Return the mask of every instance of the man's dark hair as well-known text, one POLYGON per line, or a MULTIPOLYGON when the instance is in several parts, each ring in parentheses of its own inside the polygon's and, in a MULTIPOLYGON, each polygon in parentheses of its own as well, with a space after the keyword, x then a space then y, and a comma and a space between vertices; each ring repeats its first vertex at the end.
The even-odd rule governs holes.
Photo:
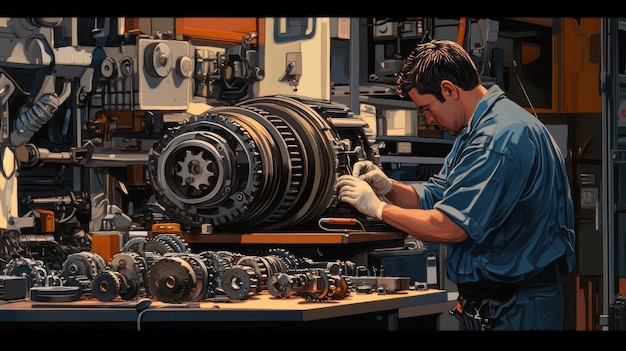
POLYGON ((444 101, 440 86, 441 81, 448 80, 465 91, 473 89, 481 83, 480 74, 471 58, 465 49, 456 42, 448 40, 434 40, 429 42, 418 44, 406 59, 396 79, 396 92, 399 96, 404 98, 412 88, 416 88, 420 95, 431 94, 440 100, 444 101))

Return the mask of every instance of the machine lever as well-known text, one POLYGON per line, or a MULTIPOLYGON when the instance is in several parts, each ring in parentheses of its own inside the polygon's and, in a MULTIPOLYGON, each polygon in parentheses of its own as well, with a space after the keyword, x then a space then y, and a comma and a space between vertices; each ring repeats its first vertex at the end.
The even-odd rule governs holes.
POLYGON ((294 67, 294 63, 293 62, 289 62, 287 65, 286 69, 283 73, 279 78, 278 80, 279 82, 286 81, 288 80, 294 67))

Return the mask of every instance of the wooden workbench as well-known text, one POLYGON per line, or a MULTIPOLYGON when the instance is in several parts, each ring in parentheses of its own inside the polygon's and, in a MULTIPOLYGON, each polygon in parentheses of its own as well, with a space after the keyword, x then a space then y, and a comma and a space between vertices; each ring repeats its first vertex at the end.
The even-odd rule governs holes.
POLYGON ((227 302, 191 302, 183 304, 168 304, 153 300, 145 309, 136 309, 136 301, 102 302, 95 299, 83 299, 73 302, 36 302, 28 300, 4 301, 0 304, 0 327, 40 329, 130 329, 134 330, 169 329, 243 329, 247 328, 262 329, 274 328, 289 329, 396 329, 402 321, 417 318, 412 324, 418 328, 433 329, 432 323, 438 315, 452 308, 454 301, 446 291, 433 289, 422 291, 402 291, 385 294, 364 294, 353 292, 342 300, 310 301, 298 296, 278 298, 264 292, 247 299, 227 302), (425 317, 424 325, 420 326, 420 317, 425 317))

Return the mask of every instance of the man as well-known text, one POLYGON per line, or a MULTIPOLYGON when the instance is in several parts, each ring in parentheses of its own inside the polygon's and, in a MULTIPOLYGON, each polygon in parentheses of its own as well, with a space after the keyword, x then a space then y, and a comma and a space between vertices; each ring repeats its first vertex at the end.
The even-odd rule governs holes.
POLYGON ((377 218, 419 240, 436 243, 447 243, 446 265, 448 278, 457 285, 459 293, 456 309, 450 312, 459 319, 459 330, 563 330, 564 294, 559 274, 572 272, 575 265, 574 211, 564 159, 553 139, 543 124, 533 115, 507 98, 497 84, 487 89, 481 85, 480 75, 467 52, 455 42, 440 40, 418 45, 407 58, 397 77, 397 94, 403 97, 408 96, 424 114, 428 124, 435 125, 457 137, 440 171, 423 184, 408 185, 388 178, 379 167, 366 160, 354 165, 352 175, 343 175, 337 179, 338 197, 366 215, 377 218))

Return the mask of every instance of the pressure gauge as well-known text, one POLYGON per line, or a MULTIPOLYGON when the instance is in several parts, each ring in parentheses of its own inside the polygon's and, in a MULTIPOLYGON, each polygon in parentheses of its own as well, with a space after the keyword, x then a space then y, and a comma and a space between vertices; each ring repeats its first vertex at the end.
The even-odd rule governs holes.
POLYGON ((191 78, 193 74, 194 70, 194 61, 191 57, 187 56, 181 56, 177 61, 177 71, 180 76, 184 78, 191 78))
POLYGON ((105 79, 109 79, 116 76, 117 74, 117 64, 113 58, 109 57, 108 57, 103 60, 103 61, 101 65, 101 74, 105 79))
POLYGON ((131 58, 129 57, 124 57, 120 63, 120 67, 119 67, 121 75, 125 77, 130 77, 133 73, 133 62, 131 58))

